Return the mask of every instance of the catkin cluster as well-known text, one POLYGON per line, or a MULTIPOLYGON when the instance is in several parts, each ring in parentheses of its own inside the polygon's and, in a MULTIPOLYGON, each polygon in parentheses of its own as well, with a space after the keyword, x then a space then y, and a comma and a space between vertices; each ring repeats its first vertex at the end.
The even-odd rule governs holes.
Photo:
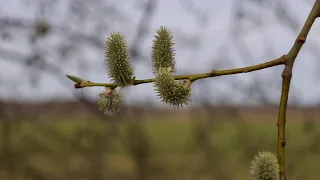
MULTIPOLYGON (((173 47, 174 43, 172 33, 165 27, 161 27, 157 30, 153 40, 152 53, 152 67, 155 77, 152 81, 157 96, 163 104, 178 108, 186 105, 191 102, 191 79, 185 78, 183 82, 176 80, 172 74, 176 71, 175 55, 173 47)), ((129 60, 127 43, 123 35, 118 32, 114 32, 108 37, 106 42, 105 61, 105 65, 108 76, 113 81, 113 85, 110 87, 106 87, 105 90, 98 95, 98 103, 99 109, 107 115, 113 115, 119 110, 123 102, 121 95, 118 88, 122 89, 127 86, 139 84, 142 80, 135 80, 133 68, 129 60)), ((278 161, 275 155, 269 152, 261 152, 255 156, 251 166, 250 172, 253 180, 279 180, 279 166, 278 161)), ((75 87, 85 84, 90 82, 74 76, 67 75, 68 78, 77 83, 75 87)))
MULTIPOLYGON (((155 76, 154 86, 157 96, 161 101, 164 104, 178 108, 188 104, 191 100, 191 87, 190 89, 191 81, 186 79, 184 82, 180 82, 174 79, 172 73, 176 71, 175 53, 173 47, 174 43, 172 33, 165 27, 161 27, 157 30, 153 40, 152 53, 152 60, 153 72, 155 76)), ((105 65, 108 76, 117 86, 123 88, 129 85, 134 85, 134 71, 128 57, 128 47, 124 37, 120 32, 114 32, 107 38, 105 56, 105 65)), ((98 97, 98 103, 100 110, 104 111, 104 113, 110 115, 115 113, 120 107, 122 103, 122 97, 116 89, 107 88, 104 92, 100 93, 98 97)))

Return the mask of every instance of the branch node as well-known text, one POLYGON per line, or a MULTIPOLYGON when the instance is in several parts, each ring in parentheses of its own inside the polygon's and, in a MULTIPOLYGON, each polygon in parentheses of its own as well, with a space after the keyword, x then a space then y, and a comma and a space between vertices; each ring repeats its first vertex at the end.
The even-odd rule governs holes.
POLYGON ((287 60, 286 55, 282 55, 284 56, 281 56, 282 62, 285 64, 287 60))
POLYGON ((281 76, 283 77, 281 78, 286 78, 291 79, 292 77, 292 67, 290 67, 286 65, 283 71, 281 76))
POLYGON ((298 42, 302 43, 303 45, 305 43, 306 39, 306 37, 298 37, 298 42))

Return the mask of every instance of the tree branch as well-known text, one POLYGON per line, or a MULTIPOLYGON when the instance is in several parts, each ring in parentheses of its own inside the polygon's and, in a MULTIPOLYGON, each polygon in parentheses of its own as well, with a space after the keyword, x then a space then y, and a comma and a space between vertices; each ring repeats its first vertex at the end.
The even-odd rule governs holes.
POLYGON ((277 144, 278 158, 280 169, 279 176, 280 174, 280 180, 286 180, 285 169, 285 143, 286 145, 285 134, 286 113, 287 107, 289 94, 290 84, 292 76, 292 71, 295 60, 298 54, 306 40, 308 34, 316 18, 319 17, 320 11, 320 1, 316 0, 316 1, 303 27, 301 31, 296 39, 294 44, 287 55, 284 56, 285 60, 285 66, 282 75, 282 92, 281 96, 279 109, 278 120, 277 124, 278 130, 277 144))
MULTIPOLYGON (((281 57, 274 60, 270 61, 264 63, 246 67, 224 70, 212 70, 212 71, 208 73, 196 74, 173 76, 175 80, 183 80, 188 79, 192 82, 201 79, 212 77, 228 75, 243 73, 246 73, 259 70, 264 69, 271 67, 276 66, 283 64, 285 64, 285 60, 283 55, 281 57)), ((75 76, 67 75, 68 78, 73 81, 77 83, 73 85, 76 88, 81 88, 88 87, 101 86, 105 87, 116 88, 118 84, 108 83, 98 83, 85 80, 75 76)), ((130 85, 136 85, 148 83, 155 82, 155 78, 150 78, 152 79, 137 80, 133 80, 132 84, 130 85)))

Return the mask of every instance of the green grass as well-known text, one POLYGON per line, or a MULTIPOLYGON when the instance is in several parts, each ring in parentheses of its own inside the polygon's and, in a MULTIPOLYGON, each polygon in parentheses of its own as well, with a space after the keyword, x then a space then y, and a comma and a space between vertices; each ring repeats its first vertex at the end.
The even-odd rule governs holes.
MULTIPOLYGON (((202 180, 211 177, 233 179, 248 179, 249 164, 254 155, 263 150, 276 152, 276 146, 277 128, 275 122, 253 122, 245 124, 235 120, 225 121, 217 121, 210 124, 202 124, 203 128, 207 130, 207 146, 201 146, 195 137, 195 127, 201 124, 189 121, 174 121, 166 120, 162 121, 143 121, 142 130, 146 133, 147 141, 151 148, 150 165, 158 170, 152 170, 153 175, 161 179, 187 179, 183 176, 191 177, 193 173, 202 180), (204 163, 207 163, 206 168, 201 168, 204 163)), ((108 131, 115 130, 114 124, 97 121, 60 121, 55 123, 23 123, 1 124, 0 129, 1 144, 6 139, 11 138, 12 150, 25 154, 32 165, 44 172, 57 174, 74 169, 81 172, 88 168, 87 164, 91 161, 95 162, 102 158, 106 160, 106 173, 118 177, 118 174, 131 176, 135 176, 135 161, 128 148, 132 137, 137 134, 129 134, 130 123, 115 123, 118 131, 101 156, 99 150, 109 137, 108 131), (97 155, 101 158, 93 160, 97 155), (6 135, 7 130, 11 136, 6 135)), ((287 123, 287 161, 288 179, 317 179, 320 175, 318 168, 320 164, 320 124, 315 123, 308 126, 300 120, 287 123)), ((24 161, 18 158, 20 164, 24 161)))
MULTIPOLYGON (((155 146, 156 150, 162 153, 181 153, 186 147, 186 146, 194 141, 194 136, 195 130, 194 123, 187 122, 153 121, 148 121, 143 123, 143 129, 149 138, 151 143, 155 146)), ((11 127, 13 144, 19 143, 22 137, 27 136, 34 136, 47 141, 54 140, 54 137, 46 139, 46 136, 51 136, 46 134, 46 129, 54 129, 60 136, 71 139, 75 138, 76 132, 83 130, 87 130, 83 133, 93 133, 102 134, 109 127, 104 127, 103 122, 99 122, 95 121, 91 122, 85 122, 65 121, 67 122, 51 123, 13 123, 11 127)), ((239 133, 245 133, 248 137, 247 141, 256 141, 255 138, 263 138, 273 148, 277 135, 277 128, 275 124, 266 122, 252 123, 247 124, 247 125, 228 122, 219 122, 208 128, 213 146, 228 148, 237 135, 238 138, 239 133)), ((288 123, 287 128, 288 147, 301 147, 306 146, 311 143, 313 134, 320 133, 320 124, 313 125, 315 129, 313 130, 311 134, 305 132, 303 123, 299 122, 291 122, 293 123, 288 123)), ((129 124, 123 123, 119 123, 117 126, 119 132, 114 140, 116 146, 113 149, 113 153, 124 153, 125 149, 124 145, 129 124)), ((3 127, 0 130, 0 138, 3 131, 3 127)), ((231 145, 232 146, 238 146, 238 143, 231 145)), ((0 127, 4 125, 0 123, 0 127)))

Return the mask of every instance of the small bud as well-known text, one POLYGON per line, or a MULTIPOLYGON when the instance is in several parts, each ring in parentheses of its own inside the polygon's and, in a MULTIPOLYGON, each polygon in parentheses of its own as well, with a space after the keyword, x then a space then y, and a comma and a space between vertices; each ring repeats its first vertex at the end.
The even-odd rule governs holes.
POLYGON ((116 32, 117 33, 111 33, 111 36, 106 40, 105 64, 108 75, 118 86, 124 86, 129 84, 132 82, 133 72, 134 74, 133 69, 129 61, 128 54, 128 48, 125 39, 120 33, 116 32))
POLYGON ((85 82, 85 80, 75 76, 70 75, 66 75, 69 79, 76 83, 80 83, 78 84, 85 82))
POLYGON ((117 111, 118 111, 122 103, 122 97, 115 89, 113 90, 110 88, 106 88, 106 90, 98 95, 98 102, 99 110, 104 111, 104 114, 108 115, 112 115, 117 111))
POLYGON ((173 45, 174 45, 172 33, 165 27, 161 26, 157 31, 157 34, 155 35, 155 39, 153 42, 152 52, 153 66, 154 72, 155 72, 161 68, 171 68, 172 72, 175 72, 175 63, 173 45))
POLYGON ((170 106, 178 107, 182 107, 183 105, 187 105, 191 100, 191 91, 190 84, 184 87, 184 84, 175 80, 168 69, 170 69, 170 67, 168 68, 161 68, 157 71, 156 78, 154 86, 158 97, 161 99, 162 103, 167 104, 170 106))
POLYGON ((252 160, 251 170, 250 172, 254 180, 278 180, 279 178, 279 165, 277 159, 277 158, 273 153, 267 152, 259 152, 259 154, 255 156, 253 162, 252 160))

